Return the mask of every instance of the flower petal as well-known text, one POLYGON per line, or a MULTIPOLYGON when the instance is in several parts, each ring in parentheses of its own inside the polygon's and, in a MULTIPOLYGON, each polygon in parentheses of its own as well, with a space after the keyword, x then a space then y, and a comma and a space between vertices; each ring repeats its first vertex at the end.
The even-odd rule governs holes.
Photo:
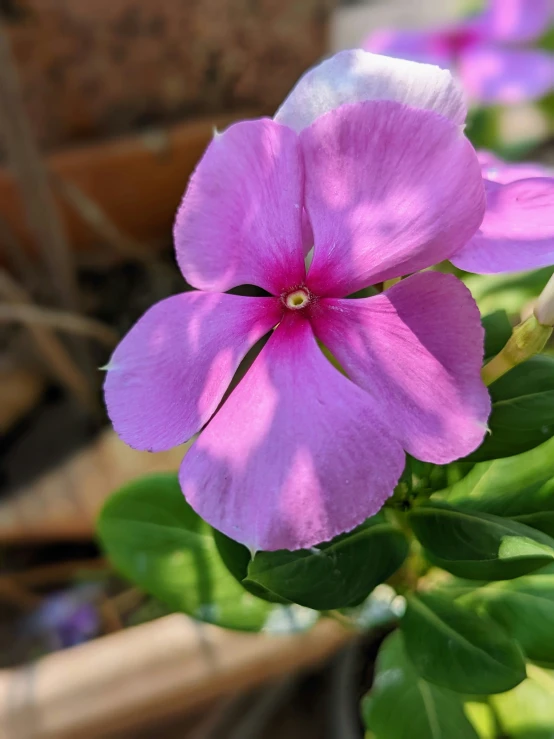
POLYGON ((488 8, 479 16, 480 26, 483 32, 491 39, 504 42, 524 42, 534 40, 546 32, 554 16, 552 0, 489 0, 488 8))
POLYGON ((274 119, 299 131, 310 125, 316 118, 344 104, 372 100, 391 100, 418 108, 433 110, 459 124, 463 124, 468 113, 462 90, 449 72, 434 66, 376 55, 359 49, 340 52, 307 72, 298 82, 277 112, 274 119))
POLYGON ((409 453, 421 460, 441 464, 469 454, 480 444, 486 431, 486 421, 490 412, 490 399, 480 377, 483 354, 483 332, 477 307, 467 288, 455 277, 427 271, 410 277, 383 293, 370 298, 349 300, 323 299, 312 321, 316 335, 339 361, 351 379, 370 394, 382 418, 387 420, 391 431, 409 453))
POLYGON ((236 123, 221 134, 216 134, 193 175, 177 215, 174 231, 177 259, 184 276, 191 285, 204 290, 224 291, 242 284, 254 284, 276 294, 303 281, 305 274, 302 234, 303 171, 297 135, 288 128, 268 119, 236 123))
POLYGON ((449 47, 449 39, 447 34, 441 30, 392 30, 382 29, 373 33, 364 41, 363 46, 367 51, 392 57, 437 65, 444 69, 451 68, 453 61, 449 47))
POLYGON ((483 177, 487 180, 504 184, 523 179, 554 176, 554 170, 534 162, 506 162, 487 150, 481 150, 477 152, 483 177))
POLYGON ((554 89, 554 56, 548 52, 537 50, 507 49, 494 46, 474 45, 460 55, 459 66, 460 76, 470 99, 489 104, 512 104, 539 99, 554 89))
POLYGON ((308 276, 308 283, 315 294, 340 297, 377 282, 424 268, 448 258, 458 251, 474 234, 482 221, 485 202, 480 166, 473 148, 456 125, 430 111, 419 110, 388 101, 375 101, 343 106, 321 117, 300 135, 306 166, 306 187, 305 204, 314 230, 315 246, 313 261, 308 276))
POLYGON ((379 510, 392 492, 404 466, 404 454, 376 414, 371 398, 333 368, 317 346, 308 321, 289 315, 277 329, 248 372, 187 454, 180 471, 181 486, 187 500, 198 513, 214 527, 255 550, 295 549, 309 547, 351 529, 379 510))
POLYGON ((161 451, 185 442, 207 422, 217 407, 240 362, 250 348, 281 319, 281 307, 278 300, 271 298, 256 298, 232 295, 189 292, 167 298, 150 308, 121 341, 110 360, 104 388, 108 413, 118 435, 133 448, 152 451, 161 451))
POLYGON ((532 178, 514 181, 507 184, 485 181, 487 196, 487 209, 481 227, 476 235, 451 260, 458 268, 481 274, 528 270, 553 265, 554 261, 554 178, 532 178))

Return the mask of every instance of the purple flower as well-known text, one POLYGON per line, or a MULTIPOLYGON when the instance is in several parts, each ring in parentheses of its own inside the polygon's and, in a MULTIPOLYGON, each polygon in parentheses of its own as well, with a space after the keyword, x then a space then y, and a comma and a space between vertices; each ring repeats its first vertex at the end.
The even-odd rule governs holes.
POLYGON ((40 639, 47 651, 53 651, 76 645, 92 639, 100 633, 101 620, 95 602, 98 598, 98 588, 94 586, 82 586, 70 591, 60 592, 49 596, 24 624, 27 633, 40 639))
POLYGON ((545 51, 525 48, 524 44, 537 39, 546 31, 553 18, 553 0, 490 0, 486 9, 479 15, 451 26, 425 31, 378 31, 365 41, 364 48, 370 51, 396 57, 428 62, 457 71, 470 98, 477 103, 490 104, 512 104, 541 98, 554 89, 554 60, 552 54, 545 51))
POLYGON ((458 268, 477 273, 494 273, 520 271, 554 265, 554 178, 550 170, 533 163, 506 163, 487 152, 480 152, 479 156, 485 184, 487 207, 483 221, 477 233, 451 260, 458 268))
POLYGON ((105 388, 107 407, 117 433, 133 447, 155 451, 178 445, 203 429, 183 461, 179 478, 187 501, 211 525, 255 550, 306 548, 355 527, 380 509, 398 482, 407 452, 423 460, 442 464, 472 452, 482 441, 490 408, 489 396, 480 379, 484 340, 478 310, 466 288, 454 277, 431 271, 414 275, 372 298, 346 299, 361 288, 422 269, 452 256, 474 235, 484 215, 484 193, 479 162, 460 128, 466 113, 462 95, 448 72, 434 67, 378 57, 360 51, 341 54, 305 74, 274 118, 240 122, 214 137, 191 180, 177 216, 174 233, 177 259, 184 276, 198 290, 171 297, 150 308, 119 344, 109 364, 105 388), (269 331, 271 336, 241 381, 219 407, 236 369, 248 350, 269 331), (248 297, 224 292, 247 283, 267 290, 269 297, 248 297), (325 357, 317 343, 325 345, 347 372, 346 378, 325 357), (314 244, 313 258, 307 271, 305 257, 314 244))

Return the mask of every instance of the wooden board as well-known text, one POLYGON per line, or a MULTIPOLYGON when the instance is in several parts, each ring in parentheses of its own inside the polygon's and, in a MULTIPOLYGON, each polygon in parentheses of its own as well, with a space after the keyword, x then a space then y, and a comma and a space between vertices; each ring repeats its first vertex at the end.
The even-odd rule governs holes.
POLYGON ((112 492, 125 483, 150 472, 177 470, 188 445, 155 454, 133 450, 121 441, 112 430, 105 430, 94 443, 80 451, 59 467, 46 474, 27 487, 15 492, 0 502, 0 540, 2 544, 82 538, 89 539, 93 536, 95 519, 104 501, 112 492))
POLYGON ((230 632, 215 627, 200 625, 181 615, 172 615, 43 658, 35 663, 13 670, 0 671, 0 739, 93 739, 114 731, 129 730, 173 713, 190 711, 222 695, 230 694, 258 685, 263 681, 321 661, 338 649, 352 635, 335 622, 326 619, 304 635, 276 636, 230 632))

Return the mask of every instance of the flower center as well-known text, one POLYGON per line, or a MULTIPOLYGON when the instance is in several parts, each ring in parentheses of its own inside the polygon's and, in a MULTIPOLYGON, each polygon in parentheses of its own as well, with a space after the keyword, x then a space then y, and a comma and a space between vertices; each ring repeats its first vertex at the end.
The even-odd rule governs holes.
POLYGON ((299 310, 307 306, 311 299, 311 293, 305 288, 299 288, 283 296, 283 302, 285 303, 286 307, 292 310, 299 310))

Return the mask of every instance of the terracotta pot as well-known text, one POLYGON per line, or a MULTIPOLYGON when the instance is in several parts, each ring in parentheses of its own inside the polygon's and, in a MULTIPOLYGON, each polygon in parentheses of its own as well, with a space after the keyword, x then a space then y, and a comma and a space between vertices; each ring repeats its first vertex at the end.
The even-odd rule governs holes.
MULTIPOLYGON (((169 243, 174 215, 191 173, 213 135, 214 126, 221 130, 239 117, 249 117, 257 114, 252 111, 244 111, 240 114, 212 116, 180 124, 175 126, 61 151, 47 156, 46 163, 49 170, 62 180, 74 185, 102 210, 123 234, 145 244, 158 243, 169 243)), ((115 259, 117 255, 102 244, 102 240, 77 211, 58 192, 57 202, 63 216, 69 240, 74 249, 99 259, 115 259)), ((11 228, 21 244, 33 252, 34 240, 28 225, 19 192, 14 179, 6 168, 0 167, 0 215, 11 228)))

